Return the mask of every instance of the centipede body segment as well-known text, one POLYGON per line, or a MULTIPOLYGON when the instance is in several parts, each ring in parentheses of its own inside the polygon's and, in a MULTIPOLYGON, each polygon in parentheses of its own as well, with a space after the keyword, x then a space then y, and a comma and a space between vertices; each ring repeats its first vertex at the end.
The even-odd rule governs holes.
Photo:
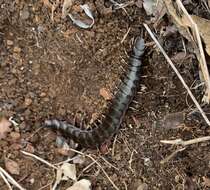
POLYGON ((137 89, 140 79, 140 74, 142 62, 142 58, 144 53, 144 40, 138 37, 134 43, 133 50, 128 62, 128 68, 123 79, 118 91, 112 101, 101 123, 95 127, 88 130, 82 130, 66 122, 55 120, 56 119, 50 120, 46 120, 44 126, 50 128, 63 131, 65 133, 76 142, 80 144, 81 146, 86 147, 95 148, 101 145, 105 141, 113 136, 118 131, 127 110, 129 106, 132 101, 137 89))

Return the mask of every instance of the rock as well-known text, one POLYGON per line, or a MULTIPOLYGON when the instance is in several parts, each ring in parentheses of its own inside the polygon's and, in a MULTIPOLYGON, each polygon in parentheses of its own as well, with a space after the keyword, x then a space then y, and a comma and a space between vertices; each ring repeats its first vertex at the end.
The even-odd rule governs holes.
POLYGON ((20 12, 20 18, 23 20, 27 20, 28 19, 30 15, 27 7, 26 7, 21 11, 20 12))
POLYGON ((25 98, 24 105, 27 107, 31 105, 32 103, 32 99, 28 98, 25 98))
POLYGON ((16 141, 16 140, 20 139, 20 133, 16 132, 11 132, 10 135, 12 139, 12 140, 16 141))
POLYGON ((7 40, 7 45, 9 46, 11 46, 15 43, 11 40, 7 40))
POLYGON ((106 100, 111 100, 112 99, 112 95, 110 91, 109 90, 105 88, 101 88, 99 93, 100 93, 101 96, 106 100))
POLYGON ((41 92, 40 97, 45 97, 46 95, 46 93, 45 92, 41 92))
POLYGON ((21 48, 16 46, 15 46, 13 50, 15 53, 20 53, 21 52, 21 48))

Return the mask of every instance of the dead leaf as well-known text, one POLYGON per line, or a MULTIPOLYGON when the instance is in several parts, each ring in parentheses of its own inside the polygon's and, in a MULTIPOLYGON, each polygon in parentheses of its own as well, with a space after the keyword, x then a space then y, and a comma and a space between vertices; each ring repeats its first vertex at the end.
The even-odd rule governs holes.
POLYGON ((191 42, 193 42, 193 47, 196 47, 196 44, 194 43, 193 36, 192 36, 190 31, 188 27, 188 24, 186 22, 187 20, 183 14, 179 13, 179 12, 176 8, 173 2, 173 1, 164 0, 165 5, 167 9, 167 11, 170 16, 170 17, 178 29, 181 34, 187 39, 191 42))
POLYGON ((138 8, 142 8, 143 7, 143 3, 142 0, 137 0, 135 3, 135 4, 138 8))
MULTIPOLYGON (((171 19, 177 27, 180 33, 191 43, 197 58, 199 62, 200 68, 201 74, 202 72, 202 77, 199 78, 206 83, 206 91, 204 96, 202 100, 206 103, 210 103, 210 90, 209 79, 209 75, 206 64, 205 63, 205 58, 203 59, 201 55, 201 51, 202 47, 199 47, 199 41, 196 36, 195 21, 196 20, 195 16, 187 14, 184 14, 184 13, 181 8, 183 8, 178 4, 171 0, 163 0, 166 6, 166 7, 171 19), (188 18, 192 17, 193 22, 188 18)), ((201 36, 206 36, 201 38, 203 38, 208 39, 204 41, 206 42, 207 50, 209 53, 209 40, 208 33, 205 29, 205 32, 200 32, 201 36)), ((203 23, 208 22, 202 20, 203 23)), ((197 24, 198 28, 200 24, 201 23, 197 24)), ((204 26, 208 29, 209 27, 204 26)))
POLYGON ((147 14, 148 15, 152 15, 155 17, 150 20, 154 23, 154 27, 157 27, 159 24, 162 18, 166 13, 166 8, 163 2, 164 1, 152 0, 144 0, 143 5, 144 8, 147 14))
POLYGON ((157 0, 144 0, 143 5, 144 8, 148 16, 149 15, 153 15, 154 14, 156 10, 157 0))
POLYGON ((171 60, 175 62, 179 62, 189 59, 195 58, 195 55, 193 54, 187 54, 184 52, 180 52, 176 54, 172 57, 171 56, 171 60))
POLYGON ((74 0, 64 0, 62 10, 62 18, 65 18, 66 17, 68 13, 67 14, 67 10, 71 8, 74 2, 74 0))
POLYGON ((76 178, 76 169, 75 164, 65 163, 60 167, 58 169, 56 175, 56 184, 58 184, 62 181, 66 181, 70 179, 74 180, 74 181, 78 180, 76 178))
POLYGON ((92 190, 90 189, 91 187, 91 182, 90 181, 85 179, 80 179, 82 180, 75 182, 77 183, 72 184, 74 185, 66 189, 67 190, 92 190))
POLYGON ((10 159, 6 159, 5 162, 5 166, 8 171, 12 174, 19 175, 20 173, 20 169, 18 163, 10 159))
POLYGON ((11 122, 9 122, 6 118, 2 117, 4 118, 1 118, 0 123, 0 140, 6 137, 7 133, 11 131, 10 126, 11 126, 11 122))
POLYGON ((100 93, 101 96, 106 100, 111 100, 112 99, 112 95, 110 91, 105 88, 101 88, 99 93, 100 93))
POLYGON ((153 19, 154 25, 154 27, 157 27, 162 19, 166 13, 166 8, 163 2, 164 1, 160 1, 160 0, 157 2, 155 13, 154 14, 155 18, 153 19))
POLYGON ((85 161, 86 160, 84 156, 80 155, 76 157, 75 158, 73 161, 74 164, 83 164, 85 161))
POLYGON ((176 112, 174 113, 170 113, 166 115, 163 119, 159 121, 162 127, 166 128, 167 129, 176 129, 182 127, 182 126, 184 123, 185 117, 185 113, 181 112, 176 112))
POLYGON ((56 184, 59 184, 60 183, 62 179, 62 175, 63 173, 61 169, 62 168, 58 168, 58 169, 56 173, 56 184))
POLYGON ((76 168, 75 164, 65 163, 61 166, 61 169, 63 173, 64 177, 63 175, 62 180, 66 180, 71 179, 75 181, 76 181, 76 168))
POLYGON ((192 15, 192 17, 195 23, 197 24, 201 37, 203 40, 206 46, 206 51, 208 54, 209 56, 210 54, 210 34, 209 36, 210 32, 210 20, 202 18, 198 16, 194 15, 192 15))
POLYGON ((181 61, 185 59, 186 57, 186 53, 184 52, 179 52, 175 54, 171 59, 171 60, 176 62, 177 61, 181 61))

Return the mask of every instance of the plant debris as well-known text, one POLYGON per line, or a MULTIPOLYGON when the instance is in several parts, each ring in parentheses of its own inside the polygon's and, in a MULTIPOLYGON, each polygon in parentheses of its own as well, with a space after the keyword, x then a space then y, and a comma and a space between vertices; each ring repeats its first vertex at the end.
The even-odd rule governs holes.
POLYGON ((85 14, 93 21, 89 24, 88 24, 80 20, 74 18, 74 17, 70 12, 68 15, 70 19, 71 19, 73 23, 83 29, 87 29, 92 27, 93 26, 95 22, 92 12, 90 8, 87 4, 83 4, 85 5, 80 5, 81 9, 84 10, 85 14))
POLYGON ((5 138, 8 132, 9 133, 11 130, 10 126, 12 125, 11 122, 10 122, 4 117, 3 116, 0 120, 0 140, 5 138))
POLYGON ((17 162, 14 161, 10 159, 6 158, 5 161, 5 166, 8 171, 12 174, 19 175, 20 173, 20 168, 17 162))
POLYGON ((81 180, 80 180, 75 183, 74 184, 74 185, 66 189, 67 190, 91 190, 91 184, 89 180, 83 179, 81 180))

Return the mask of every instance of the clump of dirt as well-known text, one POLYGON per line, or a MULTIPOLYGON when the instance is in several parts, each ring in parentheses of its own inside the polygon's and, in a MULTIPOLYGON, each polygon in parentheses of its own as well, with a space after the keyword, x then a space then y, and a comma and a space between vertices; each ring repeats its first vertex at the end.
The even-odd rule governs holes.
MULTIPOLYGON (((134 4, 127 7, 127 13, 121 9, 114 11, 100 4, 89 1, 96 15, 95 25, 89 30, 80 30, 67 19, 61 19, 61 6, 54 13, 54 20, 52 21, 51 10, 40 1, 8 1, 0 0, 0 113, 6 117, 12 117, 19 125, 11 129, 20 136, 9 133, 7 138, 0 141, 0 166, 5 168, 5 158, 13 159, 20 166, 20 174, 14 175, 15 179, 27 189, 37 190, 47 185, 44 189, 48 189, 54 182, 54 174, 52 169, 38 162, 23 155, 20 150, 29 151, 52 163, 56 163, 65 160, 67 156, 61 154, 56 146, 56 133, 49 130, 40 128, 45 118, 55 118, 79 124, 82 120, 89 121, 96 114, 100 115, 107 103, 100 94, 100 89, 104 88, 114 93, 120 77, 124 73, 121 67, 125 67, 134 37, 141 33, 141 22, 148 20, 143 10, 134 4), (103 11, 98 7, 104 7, 103 11)), ((178 153, 170 160, 164 164, 159 163, 178 148, 159 143, 164 139, 189 139, 209 134, 209 130, 203 126, 198 126, 195 122, 180 128, 168 129, 154 123, 169 113, 183 112, 193 105, 182 85, 163 57, 154 47, 149 38, 146 34, 147 47, 142 72, 142 79, 138 93, 126 117, 121 130, 114 141, 113 146, 104 156, 95 151, 91 152, 96 159, 103 156, 113 167, 102 159, 98 160, 106 172, 119 189, 135 189, 139 186, 150 189, 180 189, 185 185, 186 189, 193 188, 203 188, 203 177, 209 175, 209 163, 208 142, 193 145, 178 153)), ((94 189, 114 189, 107 178, 103 174, 98 166, 94 165, 85 171, 81 171, 92 162, 87 159, 84 164, 78 165, 81 177, 90 179, 94 189)), ((182 63, 174 61, 189 86, 193 84, 198 75, 197 60, 192 56, 188 56, 182 63)), ((180 34, 176 33, 166 38, 159 37, 162 44, 170 56, 176 60, 176 55, 182 51, 182 40, 178 40, 180 34)), ((0 179, 0 189, 8 189, 1 178, 0 179)), ((71 182, 63 183, 61 189, 66 189, 71 182)), ((200 92, 198 87, 192 91, 198 96, 200 92)))

